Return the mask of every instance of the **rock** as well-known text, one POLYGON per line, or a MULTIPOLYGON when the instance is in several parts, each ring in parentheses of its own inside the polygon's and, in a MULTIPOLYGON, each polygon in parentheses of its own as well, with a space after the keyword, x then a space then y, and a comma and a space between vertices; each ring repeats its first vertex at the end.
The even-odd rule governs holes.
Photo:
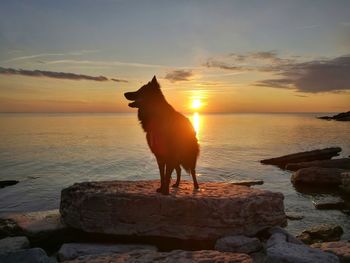
POLYGON ((186 181, 182 182, 179 188, 172 189, 169 196, 162 195, 156 192, 160 182, 156 181, 125 181, 91 182, 79 183, 62 190, 60 210, 64 222, 69 226, 88 232, 141 237, 146 236, 167 237, 185 240, 216 240, 221 237, 229 235, 241 235, 252 236, 261 230, 268 227, 286 224, 283 202, 283 195, 278 193, 222 183, 200 183, 200 190, 193 190, 193 183, 186 181))
POLYGON ((139 245, 133 244, 135 245, 117 244, 119 245, 113 244, 105 244, 83 243, 67 243, 63 244, 58 252, 58 257, 60 261, 72 260, 80 256, 93 255, 103 254, 120 253, 124 253, 129 252, 133 250, 138 250, 143 249, 157 251, 157 249, 155 246, 145 245, 139 245))
POLYGON ((312 204, 314 205, 316 209, 321 210, 334 210, 332 209, 342 210, 346 208, 346 205, 344 201, 334 202, 318 202, 314 200, 312 200, 312 204))
POLYGON ((305 217, 304 216, 296 214, 292 212, 286 212, 286 216, 288 220, 301 220, 305 217))
POLYGON ((61 221, 61 217, 58 210, 54 210, 35 212, 31 212, 22 214, 18 214, 8 215, 1 218, 3 220, 7 220, 16 224, 16 225, 26 236, 31 237, 37 237, 48 236, 57 231, 65 229, 66 227, 61 221))
POLYGON ((349 262, 350 262, 350 242, 339 241, 337 242, 333 242, 317 243, 310 246, 314 248, 319 248, 327 252, 331 252, 338 256, 338 257, 342 263, 349 262))
POLYGON ((49 263, 49 258, 44 250, 40 248, 30 248, 32 249, 28 249, 10 252, 0 253, 0 262, 7 263, 19 263, 23 262, 28 263, 49 263))
POLYGON ((14 221, 10 219, 0 218, 0 238, 11 236, 21 235, 22 233, 22 231, 18 226, 15 221, 14 221))
POLYGON ((334 168, 342 169, 346 169, 346 170, 350 169, 350 158, 342 158, 338 159, 325 160, 317 161, 306 162, 294 163, 288 163, 285 167, 285 169, 293 171, 296 171, 303 168, 312 167, 334 168))
POLYGON ((260 251, 263 248, 261 242, 256 238, 252 238, 240 235, 241 236, 228 236, 221 238, 217 240, 215 245, 215 249, 222 252, 228 252, 243 253, 248 254, 260 251))
POLYGON ((2 180, 4 181, 0 181, 0 188, 3 188, 9 186, 14 185, 20 182, 16 180, 2 180))
POLYGON ((339 186, 342 191, 348 194, 350 194, 350 172, 345 172, 347 173, 342 173, 341 176, 341 185, 339 186))
POLYGON ((97 263, 114 262, 123 263, 158 262, 175 263, 182 262, 186 263, 195 262, 207 262, 214 263, 219 262, 242 263, 253 263, 252 259, 249 255, 244 254, 225 252, 221 252, 213 250, 188 251, 178 250, 174 250, 170 252, 158 252, 146 250, 135 250, 128 253, 121 253, 98 255, 92 256, 80 257, 74 260, 70 261, 66 261, 66 263, 97 263))
POLYGON ((350 111, 347 112, 338 114, 331 117, 327 116, 317 117, 320 119, 330 120, 343 121, 350 121, 350 111))
POLYGON ((3 239, 0 240, 0 253, 14 251, 26 248, 29 248, 30 244, 28 239, 27 238, 27 237, 22 236, 18 236, 16 237, 7 237, 3 239))
POLYGON ((276 165, 282 168, 286 168, 285 167, 288 163, 292 163, 307 162, 317 160, 324 160, 332 158, 334 156, 338 156, 340 151, 343 150, 339 147, 333 147, 329 148, 315 150, 302 152, 286 155, 279 157, 268 159, 261 160, 260 162, 264 164, 269 164, 276 165))
POLYGON ((303 230, 301 234, 296 236, 299 239, 306 244, 311 244, 319 242, 338 241, 343 233, 343 229, 340 226, 336 225, 323 224, 311 228, 309 229, 303 230))
POLYGON ((341 184, 341 173, 345 171, 346 170, 334 168, 311 167, 306 167, 308 168, 302 168, 293 173, 291 177, 291 182, 294 184, 302 184, 321 185, 325 185, 327 186, 332 185, 336 186, 341 184))
POLYGON ((256 185, 260 185, 264 184, 264 181, 262 180, 242 180, 238 181, 235 180, 231 181, 230 180, 229 184, 234 185, 242 185, 250 187, 251 186, 256 185))
MULTIPOLYGON (((277 236, 277 237, 281 237, 283 241, 285 241, 289 243, 300 244, 304 244, 304 243, 289 233, 284 229, 280 227, 276 226, 277 227, 273 227, 269 229, 268 228, 268 232, 270 237, 275 234, 282 234, 277 236)), ((270 241, 271 242, 273 239, 270 240, 270 241)))
POLYGON ((267 255, 266 262, 273 263, 312 263, 316 262, 321 263, 332 263, 339 262, 338 258, 334 255, 326 252, 324 252, 318 249, 312 248, 304 244, 299 244, 288 242, 285 235, 281 233, 274 233, 267 242, 267 247, 266 251, 267 255))

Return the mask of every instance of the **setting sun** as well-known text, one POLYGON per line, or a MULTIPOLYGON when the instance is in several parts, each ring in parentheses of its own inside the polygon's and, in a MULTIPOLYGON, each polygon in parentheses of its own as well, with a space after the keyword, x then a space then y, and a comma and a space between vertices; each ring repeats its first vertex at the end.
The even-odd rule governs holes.
POLYGON ((202 105, 202 104, 199 99, 195 99, 192 101, 191 108, 196 109, 200 108, 202 105))

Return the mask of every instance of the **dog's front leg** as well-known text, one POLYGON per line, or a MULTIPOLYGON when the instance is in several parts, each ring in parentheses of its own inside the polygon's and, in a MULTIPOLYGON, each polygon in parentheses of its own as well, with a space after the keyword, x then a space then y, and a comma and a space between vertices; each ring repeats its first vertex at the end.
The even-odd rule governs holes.
POLYGON ((160 174, 160 180, 161 184, 159 188, 157 188, 156 192, 162 192, 163 187, 164 183, 165 176, 164 172, 165 168, 165 160, 164 162, 161 158, 157 158, 157 161, 160 174))

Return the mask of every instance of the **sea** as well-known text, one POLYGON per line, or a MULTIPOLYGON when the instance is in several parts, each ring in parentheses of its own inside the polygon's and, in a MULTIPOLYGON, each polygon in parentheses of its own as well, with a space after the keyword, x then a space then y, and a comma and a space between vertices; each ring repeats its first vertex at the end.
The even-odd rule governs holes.
MULTIPOLYGON (((144 133, 138 121, 135 113, 102 114, 96 113, 76 114, 2 113, 0 117, 0 180, 19 180, 18 184, 0 189, 0 216, 8 214, 55 209, 59 207, 61 190, 77 182, 115 180, 148 180, 159 179, 159 173, 155 158, 148 148, 144 133)), ((350 240, 350 211, 328 210, 315 210, 312 200, 339 200, 338 194, 332 191, 320 192, 301 191, 294 188, 290 180, 292 173, 274 166, 261 164, 260 160, 303 151, 338 146, 343 150, 337 158, 350 156, 350 122, 327 121, 315 118, 328 114, 314 113, 277 113, 207 114, 195 113, 187 115, 194 124, 200 145, 200 154, 197 165, 198 182, 218 182, 229 183, 236 180, 263 180, 265 184, 252 187, 283 193, 285 210, 289 214, 304 217, 300 220, 288 220, 287 230, 293 234, 300 233, 303 229, 324 223, 340 225, 344 231, 342 239, 350 240)), ((190 177, 183 171, 182 179, 192 181, 190 177)))

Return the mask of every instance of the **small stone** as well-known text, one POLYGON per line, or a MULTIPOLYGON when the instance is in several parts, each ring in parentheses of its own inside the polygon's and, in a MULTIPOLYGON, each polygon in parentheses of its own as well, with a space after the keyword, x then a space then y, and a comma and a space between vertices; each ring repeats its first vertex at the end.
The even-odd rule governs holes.
POLYGON ((221 238, 217 240, 215 245, 215 249, 222 252, 227 252, 244 253, 249 254, 255 252, 256 252, 262 249, 262 245, 260 241, 256 238, 252 238, 240 235, 236 236, 228 236, 221 238))
POLYGON ((0 181, 0 188, 4 188, 5 187, 14 185, 20 182, 16 180, 2 180, 4 181, 0 181))
POLYGON ((293 173, 291 177, 291 182, 294 184, 303 184, 316 186, 321 185, 325 185, 327 186, 332 185, 337 186, 341 184, 341 173, 345 171, 346 170, 334 168, 312 167, 308 167, 306 168, 302 168, 293 173))
POLYGON ((157 249, 155 246, 147 245, 131 245, 121 244, 117 245, 113 244, 107 244, 85 243, 67 243, 63 244, 58 252, 58 257, 60 261, 71 260, 81 256, 92 255, 104 254, 119 253, 124 253, 129 252, 133 250, 139 250, 141 249, 157 251, 157 249))
POLYGON ((286 216, 288 220, 301 220, 305 217, 304 216, 296 214, 292 212, 286 212, 286 216))
POLYGON ((264 181, 262 180, 232 180, 234 181, 230 181, 229 184, 236 185, 242 185, 250 187, 251 186, 256 185, 260 185, 264 184, 264 181))
POLYGON ((319 242, 338 241, 343 233, 343 229, 339 226, 338 225, 334 225, 322 224, 324 225, 320 225, 313 227, 309 229, 303 230, 301 234, 296 236, 296 237, 302 241, 306 244, 311 244, 319 242))
POLYGON ((30 243, 27 237, 23 236, 18 236, 16 237, 7 237, 0 240, 0 253, 3 252, 7 252, 14 251, 26 248, 29 248, 30 244, 30 243))
POLYGON ((39 263, 49 263, 49 258, 44 250, 40 248, 32 248, 30 249, 21 250, 17 251, 0 253, 0 262, 9 263, 39 263))
POLYGON ((23 233, 21 232, 23 232, 19 227, 14 220, 2 218, 0 218, 0 238, 11 236, 12 236, 22 235, 23 233))

